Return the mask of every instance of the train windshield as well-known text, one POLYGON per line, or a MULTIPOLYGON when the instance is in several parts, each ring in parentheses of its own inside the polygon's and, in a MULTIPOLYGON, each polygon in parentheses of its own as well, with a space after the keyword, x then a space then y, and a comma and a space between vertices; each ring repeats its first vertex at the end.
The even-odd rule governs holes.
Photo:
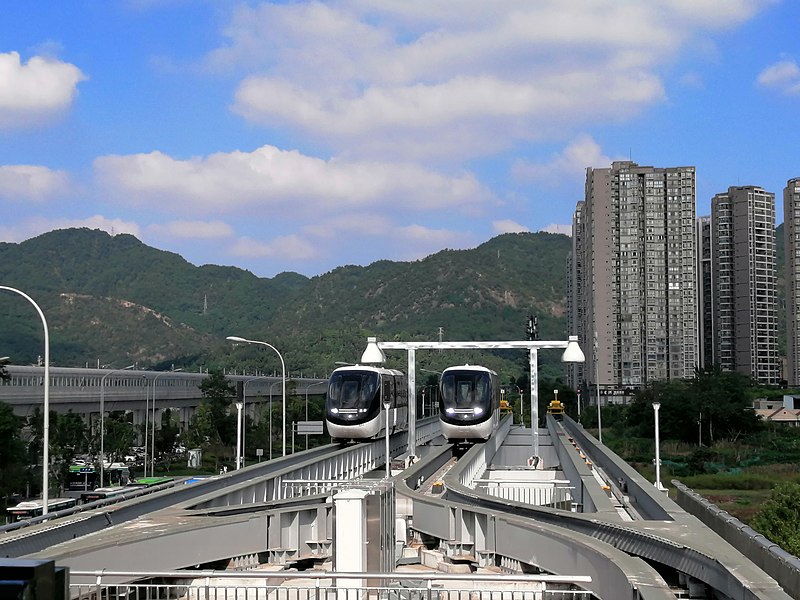
POLYGON ((482 414, 489 409, 489 405, 491 398, 490 388, 491 382, 489 374, 485 372, 465 371, 448 371, 441 376, 441 402, 446 413, 450 414, 467 412, 476 415, 482 414))
POLYGON ((355 411, 365 412, 369 409, 371 402, 380 389, 380 381, 379 376, 376 372, 343 371, 332 374, 329 386, 327 402, 329 411, 334 413, 355 411))

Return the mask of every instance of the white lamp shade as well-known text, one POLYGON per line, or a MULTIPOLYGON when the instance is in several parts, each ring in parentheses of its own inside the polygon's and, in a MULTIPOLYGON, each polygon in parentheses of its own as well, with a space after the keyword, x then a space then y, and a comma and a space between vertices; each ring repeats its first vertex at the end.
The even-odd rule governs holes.
POLYGON ((366 339, 368 340, 367 346, 362 355, 360 362, 365 364, 380 363, 385 362, 386 358, 385 355, 378 345, 376 337, 370 337, 366 339))
POLYGON ((568 344, 561 358, 562 362, 579 363, 585 362, 585 356, 578 343, 577 336, 570 336, 569 339, 568 344))

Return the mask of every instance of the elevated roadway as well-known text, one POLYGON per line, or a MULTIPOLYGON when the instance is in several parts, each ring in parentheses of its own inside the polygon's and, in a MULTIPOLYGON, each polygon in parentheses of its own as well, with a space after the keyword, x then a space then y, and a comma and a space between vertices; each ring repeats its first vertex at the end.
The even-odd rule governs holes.
MULTIPOLYGON (((502 455, 512 452, 516 431, 507 417, 494 439, 463 452, 437 437, 435 418, 419 422, 415 432, 419 459, 407 466, 405 435, 392 436, 390 453, 398 468, 394 480, 398 510, 407 503, 408 541, 438 552, 444 562, 499 567, 508 572, 547 572, 562 575, 591 575, 586 588, 599 598, 679 598, 702 592, 706 598, 790 598, 778 585, 738 552, 566 418, 561 424, 548 418, 549 443, 543 464, 531 469, 536 472, 557 466, 570 483, 574 510, 533 505, 490 495, 474 485, 502 455)), ((257 465, 179 490, 164 490, 155 497, 4 533, 0 543, 1 555, 50 558, 78 573, 102 568, 142 572, 201 567, 229 560, 244 567, 268 564, 284 567, 328 561, 335 551, 333 490, 362 485, 377 471, 381 476, 386 458, 383 441, 346 447, 328 446, 257 465), (92 532, 83 533, 83 521, 92 521, 92 532)))
MULTIPOLYGON (((49 408, 58 413, 72 412, 83 415, 86 420, 100 412, 102 403, 105 412, 120 411, 132 413, 134 424, 145 423, 145 410, 156 411, 156 422, 160 422, 160 412, 168 408, 176 410, 183 430, 187 426, 196 408, 203 399, 199 387, 209 374, 177 371, 155 371, 132 369, 109 369, 50 367, 49 408)), ((17 416, 28 417, 43 406, 43 387, 44 367, 9 365, 5 368, 11 377, 8 381, 0 381, 0 401, 10 405, 17 416)), ((281 377, 274 375, 249 375, 229 373, 225 377, 237 387, 237 394, 246 397, 245 411, 252 419, 261 415, 257 408, 267 402, 282 402, 281 377)), ((308 397, 324 393, 327 378, 305 377, 292 377, 287 375, 287 383, 294 394, 308 397)))

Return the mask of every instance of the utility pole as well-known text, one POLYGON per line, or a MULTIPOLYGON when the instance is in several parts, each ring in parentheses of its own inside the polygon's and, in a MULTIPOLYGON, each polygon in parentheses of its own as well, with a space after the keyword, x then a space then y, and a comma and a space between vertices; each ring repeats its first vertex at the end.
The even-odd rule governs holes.
POLYGON ((529 341, 538 340, 538 317, 533 315, 529 315, 527 319, 526 330, 527 337, 529 341))

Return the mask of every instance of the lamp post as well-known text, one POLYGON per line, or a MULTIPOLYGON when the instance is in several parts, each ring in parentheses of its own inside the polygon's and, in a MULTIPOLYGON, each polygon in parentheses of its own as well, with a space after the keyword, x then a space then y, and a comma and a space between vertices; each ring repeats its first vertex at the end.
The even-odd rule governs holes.
POLYGON ((391 476, 390 444, 389 431, 389 413, 391 406, 391 401, 387 397, 383 402, 383 406, 385 410, 385 468, 387 481, 391 476))
POLYGON ((15 288, 7 286, 0 286, 0 290, 6 290, 17 294, 21 296, 31 303, 37 312, 42 322, 44 335, 44 370, 43 393, 43 463, 42 486, 42 514, 48 514, 49 486, 49 396, 50 376, 49 371, 50 361, 49 334, 47 322, 43 312, 37 303, 29 296, 25 293, 15 288))
MULTIPOLYGON (((105 460, 104 449, 104 407, 105 385, 105 380, 111 375, 120 371, 133 369, 135 365, 133 364, 123 368, 113 370, 101 377, 100 404, 100 437, 101 441, 100 450, 100 487, 104 487, 104 464, 105 460)), ((145 433, 145 448, 147 442, 145 433)), ((146 462, 145 464, 145 471, 146 469, 146 462)))
POLYGON ((241 468, 242 434, 242 416, 243 402, 236 402, 237 414, 237 439, 236 462, 236 470, 239 470, 241 468))
POLYGON ((665 488, 662 486, 660 476, 660 467, 661 463, 660 458, 660 447, 659 416, 660 402, 653 402, 652 406, 654 410, 655 428, 655 487, 660 491, 665 491, 665 488))
POLYGON ((276 352, 280 360, 282 368, 282 432, 283 456, 286 457, 286 384, 285 363, 282 355, 275 347, 268 343, 263 341, 245 339, 237 336, 229 336, 225 339, 235 342, 262 345, 270 348, 276 352))
POLYGON ((520 400, 520 424, 524 429, 524 391, 520 386, 515 386, 518 392, 520 400))
POLYGON ((272 458, 272 399, 272 395, 274 386, 282 382, 278 381, 271 384, 269 390, 269 402, 268 406, 269 414, 269 429, 270 437, 269 460, 273 459, 272 458))
POLYGON ((599 380, 599 367, 598 344, 597 331, 594 332, 593 344, 595 368, 595 377, 596 395, 597 407, 598 429, 598 440, 602 445, 602 435, 601 412, 599 380))
POLYGON ((434 397, 433 390, 437 389, 437 385, 426 385, 421 388, 422 402, 421 409, 422 407, 422 417, 426 417, 430 413, 434 413, 433 407, 434 405, 434 397), (429 411, 426 411, 426 389, 428 392, 429 399, 428 400, 429 411))
MULTIPOLYGON (((168 371, 159 373, 152 379, 152 421, 151 444, 151 468, 150 470, 151 476, 154 476, 155 448, 156 409, 156 382, 158 378, 166 374, 171 373, 179 372, 183 370, 182 367, 168 371)), ((145 437, 145 448, 147 444, 146 437, 145 437)))
MULTIPOLYGON (((321 382, 317 382, 306 386, 305 395, 305 420, 308 421, 308 393, 310 388, 321 385, 327 385, 329 381, 323 381, 321 382)), ((305 434, 305 449, 308 450, 308 434, 305 434)))

